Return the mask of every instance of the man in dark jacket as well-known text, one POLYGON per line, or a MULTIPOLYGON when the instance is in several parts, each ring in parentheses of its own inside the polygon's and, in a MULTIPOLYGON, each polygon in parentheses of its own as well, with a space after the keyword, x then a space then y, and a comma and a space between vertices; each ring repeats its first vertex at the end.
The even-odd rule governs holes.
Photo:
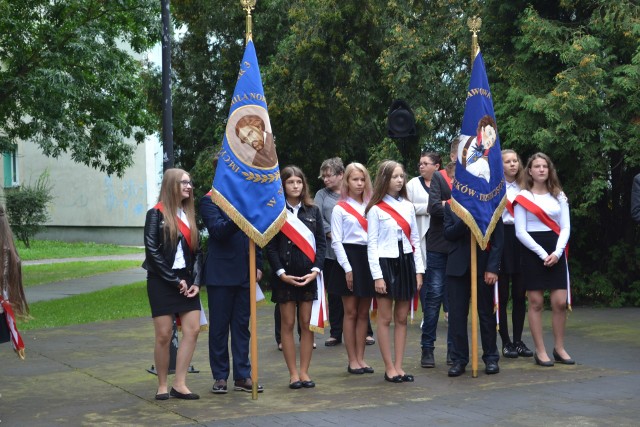
MULTIPOLYGON (((448 203, 445 207, 444 224, 444 237, 452 243, 447 262, 446 273, 446 278, 449 297, 449 332, 452 342, 452 365, 448 372, 448 377, 457 377, 464 373, 469 360, 469 351, 467 327, 471 292, 471 234, 468 227, 451 209, 448 203)), ((497 281, 500 262, 503 248, 504 230, 501 218, 496 225, 491 237, 488 247, 484 251, 477 247, 477 303, 483 354, 482 358, 486 367, 484 371, 488 374, 497 374, 499 370, 499 354, 496 342, 496 320, 494 312, 493 286, 497 281)))
MULTIPOLYGON (((249 239, 219 207, 213 203, 209 193, 202 198, 200 204, 200 213, 209 234, 207 255, 203 270, 202 284, 207 286, 210 319, 209 340, 209 358, 214 381, 212 392, 218 394, 227 393, 227 381, 230 370, 228 343, 229 331, 231 335, 231 348, 233 363, 234 390, 252 392, 251 367, 249 356, 250 334, 249 326, 250 312, 249 239)), ((261 279, 262 254, 256 250, 257 280, 261 279)), ((263 387, 258 385, 258 392, 263 392, 263 387)))

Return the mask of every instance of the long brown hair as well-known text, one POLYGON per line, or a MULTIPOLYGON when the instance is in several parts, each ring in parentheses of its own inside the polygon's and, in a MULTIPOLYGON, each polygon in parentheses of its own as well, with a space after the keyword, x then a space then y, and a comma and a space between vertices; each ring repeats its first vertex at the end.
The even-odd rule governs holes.
POLYGON ((515 176, 515 182, 520 188, 524 188, 524 167, 521 159, 519 155, 512 149, 504 149, 501 151, 502 157, 506 154, 513 154, 516 156, 518 163, 518 169, 515 176))
POLYGON ((283 191, 285 191, 285 199, 286 195, 285 183, 289 178, 293 176, 298 177, 302 179, 303 187, 300 196, 300 200, 305 206, 309 207, 314 205, 313 200, 310 195, 309 188, 306 177, 302 170, 298 167, 294 165, 289 165, 282 169, 280 173, 283 187, 283 191))
POLYGON ((182 200, 181 189, 181 181, 184 174, 191 177, 185 170, 175 168, 165 170, 162 182, 158 201, 162 203, 164 208, 164 225, 165 240, 169 240, 173 246, 177 245, 179 229, 178 227, 177 216, 178 209, 182 208, 186 215, 189 222, 192 246, 195 250, 198 244, 198 232, 195 213, 193 187, 188 198, 182 200))
MULTIPOLYGON (((373 194, 365 210, 365 214, 375 205, 382 200, 387 193, 393 172, 397 167, 401 167, 404 174, 404 168, 402 164, 392 160, 385 160, 380 163, 373 186, 373 194)), ((406 180, 406 175, 405 177, 403 185, 400 191, 400 195, 404 198, 407 199, 406 180)))
POLYGON ((21 265, 21 261, 14 244, 13 235, 4 208, 0 205, 0 294, 5 290, 8 295, 8 299, 11 304, 15 314, 23 318, 29 318, 29 308, 25 297, 22 280, 21 265))
POLYGON ((341 185, 341 199, 347 199, 349 192, 349 187, 348 180, 351 175, 355 172, 359 172, 363 173, 365 183, 363 195, 363 200, 365 203, 369 201, 371 197, 372 193, 372 185, 370 177, 368 172, 365 166, 360 163, 354 162, 349 164, 346 168, 344 172, 343 179, 341 185))
POLYGON ((537 159, 542 159, 547 162, 548 170, 548 177, 546 183, 547 190, 556 198, 563 190, 554 165, 549 156, 543 153, 539 152, 532 155, 528 160, 525 170, 525 182, 524 188, 529 191, 533 186, 533 179, 530 173, 532 162, 537 159))

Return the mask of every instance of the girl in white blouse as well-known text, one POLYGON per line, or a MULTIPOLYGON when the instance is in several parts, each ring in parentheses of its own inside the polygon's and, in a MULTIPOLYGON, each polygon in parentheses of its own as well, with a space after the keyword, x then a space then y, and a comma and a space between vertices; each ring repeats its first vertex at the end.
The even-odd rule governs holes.
POLYGON ((522 163, 516 152, 510 149, 503 149, 502 154, 503 165, 506 187, 507 203, 502 215, 504 227, 504 248, 500 265, 498 284, 499 292, 499 331, 502 342, 502 355, 507 358, 532 357, 533 353, 522 340, 522 335, 526 311, 526 292, 524 288, 520 260, 521 244, 516 238, 515 233, 513 201, 522 189, 524 177, 524 171, 522 163), (507 304, 510 296, 512 303, 512 314, 513 342, 510 338, 507 314, 507 304))
POLYGON ((516 197, 514 211, 516 235, 518 239, 524 246, 521 256, 521 265, 529 303, 528 315, 530 328, 536 349, 534 355, 535 363, 542 366, 553 366, 554 362, 548 357, 543 340, 541 315, 544 307, 544 290, 550 290, 552 311, 552 325, 555 344, 553 354, 555 361, 564 364, 575 364, 564 348, 564 337, 569 279, 565 251, 570 233, 569 207, 567 198, 562 190, 555 168, 550 158, 542 153, 535 153, 528 161, 525 171, 525 187, 516 197))
POLYGON ((340 286, 344 310, 343 335, 348 357, 347 371, 352 374, 374 373, 374 370, 364 361, 365 341, 367 336, 369 320, 369 310, 372 298, 375 294, 373 280, 367 258, 367 222, 364 215, 367 202, 371 199, 372 185, 367 169, 361 163, 350 163, 345 170, 341 186, 341 198, 333 209, 331 219, 332 247, 336 255, 337 262, 341 268, 335 268, 331 280, 335 286, 340 286))
POLYGON ((424 269, 420 248, 420 238, 417 228, 414 206, 407 199, 405 174, 402 165, 394 161, 386 160, 379 167, 374 185, 373 195, 366 208, 368 224, 368 261, 374 281, 378 305, 378 341, 385 366, 384 380, 396 383, 414 381, 413 375, 407 374, 402 367, 406 341, 407 319, 413 296, 421 289, 424 269), (391 358, 390 326, 392 318, 395 326, 394 333, 395 363, 391 358))

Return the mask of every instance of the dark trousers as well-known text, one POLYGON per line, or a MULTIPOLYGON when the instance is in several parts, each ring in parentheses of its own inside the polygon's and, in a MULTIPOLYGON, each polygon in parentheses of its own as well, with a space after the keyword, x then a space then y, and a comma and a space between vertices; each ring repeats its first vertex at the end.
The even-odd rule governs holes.
MULTIPOLYGON (((470 273, 460 277, 446 276, 447 285, 449 296, 449 334, 453 346, 451 356, 453 362, 465 365, 469 363, 468 319, 470 307, 471 291, 470 273)), ((482 358, 485 363, 500 360, 496 342, 497 336, 495 315, 493 311, 493 286, 486 285, 483 278, 479 276, 477 284, 477 302, 480 331, 483 353, 482 358)))
POLYGON ((514 274, 499 274, 499 314, 500 318, 499 331, 503 346, 511 341, 509 335, 509 330, 507 318, 507 306, 510 293, 512 301, 512 313, 513 339, 514 343, 522 340, 522 335, 526 311, 526 294, 521 273, 514 274))
POLYGON ((221 379, 228 379, 230 370, 229 355, 229 333, 231 337, 231 350, 233 361, 233 380, 240 380, 251 377, 251 368, 249 354, 250 332, 249 328, 250 312, 250 289, 234 286, 207 286, 210 322, 209 329, 209 360, 214 380, 221 379))
MULTIPOLYGON (((341 296, 330 292, 328 292, 327 300, 328 310, 328 318, 330 325, 330 336, 340 341, 342 340, 343 323, 344 315, 344 310, 341 296)), ((325 260, 323 272, 325 280, 330 280, 333 274, 333 270, 337 267, 339 267, 336 260, 326 258, 325 260)))

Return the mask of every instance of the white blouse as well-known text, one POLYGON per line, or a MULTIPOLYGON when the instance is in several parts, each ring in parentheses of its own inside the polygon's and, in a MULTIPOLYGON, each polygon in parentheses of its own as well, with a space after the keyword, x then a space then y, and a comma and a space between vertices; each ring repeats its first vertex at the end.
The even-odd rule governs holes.
POLYGON ((398 241, 402 240, 403 253, 407 254, 413 252, 416 273, 424 273, 424 265, 419 247, 420 243, 420 237, 417 228, 415 210, 412 203, 402 198, 398 200, 386 194, 383 200, 399 213, 410 225, 411 242, 405 235, 394 218, 389 214, 376 206, 372 207, 367 214, 368 226, 368 239, 367 245, 368 260, 374 281, 383 277, 378 258, 399 258, 398 241))
MULTIPOLYGON (((544 212, 560 226, 560 233, 557 240, 556 249, 552 252, 560 259, 566 246, 570 235, 570 219, 568 201, 566 196, 562 191, 557 198, 549 193, 542 195, 534 194, 527 190, 522 190, 519 194, 530 200, 540 207, 544 212)), ((527 210, 519 204, 514 207, 515 219, 515 228, 517 237, 523 245, 535 253, 543 260, 549 255, 531 236, 528 232, 547 231, 552 230, 539 220, 537 216, 527 210)))
MULTIPOLYGON (((332 211, 331 222, 331 226, 332 240, 331 245, 336 255, 337 262, 347 273, 353 270, 348 260, 343 244, 348 244, 367 245, 367 233, 362 227, 357 218, 339 205, 336 205, 332 211)), ((364 218, 366 203, 361 204, 351 198, 348 198, 344 201, 352 207, 364 218)))
MULTIPOLYGON (((506 194, 508 201, 512 202, 521 190, 516 181, 512 182, 506 182, 506 194)), ((502 220, 505 225, 514 225, 514 218, 511 214, 508 209, 505 208, 502 215, 502 220)))
MULTIPOLYGON (((182 269, 186 268, 186 263, 182 246, 181 242, 179 239, 175 257, 172 269, 182 269)), ((183 209, 179 209, 177 215, 190 229, 190 227, 187 216, 183 209)))

